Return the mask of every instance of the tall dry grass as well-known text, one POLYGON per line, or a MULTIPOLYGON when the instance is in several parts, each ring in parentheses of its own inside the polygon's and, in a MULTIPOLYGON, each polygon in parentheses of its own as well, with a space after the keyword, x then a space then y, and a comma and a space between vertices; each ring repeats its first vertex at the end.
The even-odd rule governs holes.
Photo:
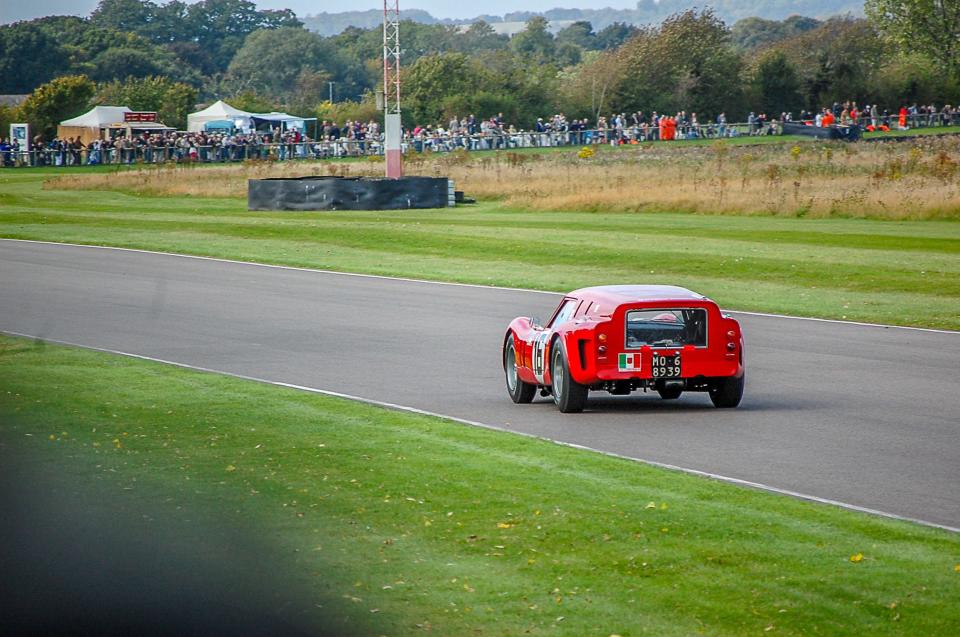
MULTIPOLYGON (((709 146, 688 147, 652 145, 624 150, 601 148, 590 158, 574 150, 545 153, 504 152, 477 157, 464 152, 441 155, 409 157, 406 164, 407 175, 450 176, 463 191, 479 200, 497 200, 510 207, 548 211, 681 211, 722 214, 765 214, 818 217, 842 216, 893 219, 960 219, 960 139, 933 139, 920 142, 736 146, 720 143, 709 146)), ((313 175, 382 176, 382 162, 376 161, 259 162, 213 167, 182 166, 148 167, 139 170, 63 176, 49 180, 44 187, 59 189, 95 189, 130 191, 145 194, 220 197, 245 197, 247 179, 313 175)))

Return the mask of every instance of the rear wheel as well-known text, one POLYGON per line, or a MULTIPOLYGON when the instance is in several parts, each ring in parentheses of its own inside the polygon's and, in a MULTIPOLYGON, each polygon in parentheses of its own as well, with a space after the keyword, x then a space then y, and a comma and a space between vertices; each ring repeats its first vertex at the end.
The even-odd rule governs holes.
POLYGON ((731 377, 718 380, 716 384, 709 391, 710 397, 715 407, 720 408, 733 408, 738 406, 741 401, 745 384, 745 373, 739 377, 731 377))
POLYGON ((561 413, 574 413, 583 411, 587 398, 588 387, 576 382, 570 375, 568 362, 561 341, 557 340, 552 344, 551 367, 552 392, 554 400, 561 413))
POLYGON ((510 335, 505 346, 504 361, 504 368, 508 393, 514 403, 530 403, 536 392, 536 386, 525 382, 519 378, 517 366, 515 345, 513 336, 510 335))

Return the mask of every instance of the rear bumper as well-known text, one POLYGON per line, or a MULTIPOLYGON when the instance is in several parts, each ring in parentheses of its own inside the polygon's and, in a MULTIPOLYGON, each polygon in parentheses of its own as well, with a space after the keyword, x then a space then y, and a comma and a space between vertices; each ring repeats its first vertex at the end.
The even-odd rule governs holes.
MULTIPOLYGON (((647 348, 633 352, 641 360, 637 369, 623 370, 618 367, 618 355, 599 356, 591 358, 588 354, 571 366, 571 374, 578 383, 589 385, 608 382, 640 380, 647 381, 657 380, 652 373, 652 359, 654 351, 647 348)), ((707 349, 681 350, 681 373, 678 379, 698 379, 705 378, 738 377, 743 374, 740 352, 718 351, 707 349)))

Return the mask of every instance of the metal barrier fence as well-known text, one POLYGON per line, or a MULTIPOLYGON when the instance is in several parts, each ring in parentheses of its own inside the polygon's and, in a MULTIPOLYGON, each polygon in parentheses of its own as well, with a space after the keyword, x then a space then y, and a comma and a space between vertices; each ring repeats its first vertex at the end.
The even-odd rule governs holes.
MULTIPOLYGON (((230 142, 217 145, 198 145, 191 143, 189 135, 184 135, 173 145, 157 146, 152 144, 102 147, 36 149, 28 152, 11 150, 0 152, 0 165, 5 167, 24 166, 58 166, 187 163, 222 163, 255 160, 275 161, 373 156, 383 156, 382 139, 365 139, 307 140, 295 143, 230 142)), ((626 127, 576 131, 516 132, 469 134, 446 132, 442 135, 436 132, 405 136, 402 146, 404 152, 450 152, 462 149, 470 151, 575 146, 635 144, 661 140, 661 128, 647 125, 631 125, 626 127)), ((779 122, 774 120, 769 122, 720 124, 678 124, 671 140, 710 139, 779 134, 779 122)), ((907 116, 907 125, 913 128, 943 127, 960 125, 960 113, 936 114, 907 116)), ((888 114, 872 120, 868 115, 857 119, 864 129, 869 125, 897 128, 899 123, 898 114, 888 114)))
MULTIPOLYGON (((190 135, 184 135, 176 144, 164 146, 144 145, 74 148, 35 149, 28 152, 10 151, 1 153, 0 162, 4 166, 63 166, 186 163, 190 162, 207 163, 239 162, 250 160, 281 161, 295 159, 325 159, 367 156, 383 156, 383 139, 365 139, 307 140, 295 143, 231 143, 208 146, 189 143, 190 135)), ((402 146, 404 152, 450 152, 462 149, 470 151, 593 145, 604 144, 618 145, 660 140, 660 128, 651 126, 630 126, 620 129, 611 128, 576 131, 516 132, 469 134, 451 133, 426 133, 405 136, 402 146)), ((674 140, 731 137, 763 133, 773 134, 777 131, 771 123, 764 128, 739 123, 733 124, 677 125, 674 140)))

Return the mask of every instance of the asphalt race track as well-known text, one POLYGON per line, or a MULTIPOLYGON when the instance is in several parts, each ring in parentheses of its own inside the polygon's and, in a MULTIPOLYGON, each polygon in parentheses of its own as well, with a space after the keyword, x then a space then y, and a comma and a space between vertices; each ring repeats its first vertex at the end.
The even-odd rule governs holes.
POLYGON ((0 330, 144 356, 230 373, 338 392, 410 407, 645 460, 701 471, 956 528, 960 523, 960 334, 739 314, 746 335, 747 387, 743 404, 736 410, 715 410, 705 394, 686 394, 678 401, 663 401, 655 394, 616 397, 592 392, 587 413, 562 416, 547 397, 529 405, 513 405, 504 388, 499 350, 506 324, 516 315, 548 317, 559 298, 553 294, 325 273, 130 251, 0 240, 0 330))

